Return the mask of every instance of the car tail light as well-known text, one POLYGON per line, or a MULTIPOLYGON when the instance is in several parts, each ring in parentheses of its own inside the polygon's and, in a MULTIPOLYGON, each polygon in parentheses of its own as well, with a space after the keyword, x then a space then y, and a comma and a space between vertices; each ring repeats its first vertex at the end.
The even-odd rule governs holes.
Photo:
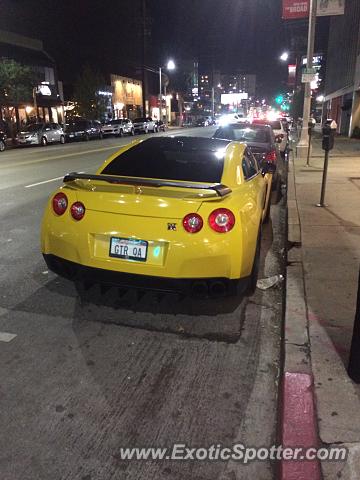
POLYGON ((68 205, 68 201, 67 196, 63 193, 57 193, 53 198, 52 203, 54 212, 58 215, 62 215, 64 214, 66 210, 68 205))
POLYGON ((76 203, 72 204, 71 209, 70 209, 72 217, 76 220, 80 220, 84 217, 85 213, 85 206, 80 202, 74 202, 76 203))
POLYGON ((219 233, 225 233, 230 231, 233 227, 235 223, 235 216, 230 210, 223 208, 220 209, 217 209, 212 212, 209 217, 209 223, 212 229, 219 233))
POLYGON ((265 157, 265 161, 270 162, 276 162, 277 158, 276 152, 277 151, 273 150, 267 153, 266 153, 265 157))
POLYGON ((186 231, 190 233, 196 233, 200 231, 202 229, 203 225, 203 220, 201 216, 195 213, 191 213, 191 214, 186 215, 183 220, 183 225, 186 231))

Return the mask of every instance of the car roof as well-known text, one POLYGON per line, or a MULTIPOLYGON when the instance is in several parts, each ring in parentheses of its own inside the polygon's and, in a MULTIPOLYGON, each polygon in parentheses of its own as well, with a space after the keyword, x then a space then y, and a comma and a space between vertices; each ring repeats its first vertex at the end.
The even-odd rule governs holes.
POLYGON ((231 142, 231 140, 216 139, 212 138, 200 137, 175 136, 173 137, 152 137, 144 141, 143 143, 150 146, 157 146, 160 148, 169 148, 176 149, 177 146, 180 149, 184 147, 186 148, 213 151, 226 148, 231 142))

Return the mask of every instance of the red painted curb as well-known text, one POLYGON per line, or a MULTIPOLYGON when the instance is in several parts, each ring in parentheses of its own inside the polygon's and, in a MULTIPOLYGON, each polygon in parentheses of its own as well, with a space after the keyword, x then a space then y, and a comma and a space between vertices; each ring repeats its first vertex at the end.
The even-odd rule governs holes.
MULTIPOLYGON (((317 428, 313 384, 313 379, 311 375, 303 373, 295 373, 285 372, 283 379, 282 400, 281 437, 281 443, 283 447, 305 448, 318 447, 319 443, 317 432, 317 428)), ((280 465, 280 480, 322 480, 320 462, 317 460, 307 461, 309 460, 281 460, 280 465)))

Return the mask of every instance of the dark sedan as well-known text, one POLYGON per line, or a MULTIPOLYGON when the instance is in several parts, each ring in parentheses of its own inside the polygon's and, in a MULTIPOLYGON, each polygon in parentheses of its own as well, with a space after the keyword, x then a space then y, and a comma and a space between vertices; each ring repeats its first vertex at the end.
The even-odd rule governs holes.
POLYGON ((264 125, 246 124, 234 123, 218 128, 213 136, 213 138, 232 140, 246 143, 251 149, 260 166, 264 162, 273 164, 276 169, 273 178, 273 185, 277 186, 279 178, 278 169, 281 164, 281 159, 279 150, 276 144, 277 143, 272 129, 269 125, 264 125))
POLYGON ((87 141, 93 138, 102 139, 103 137, 101 125, 100 121, 93 120, 78 119, 71 121, 66 126, 66 130, 65 132, 67 141, 76 140, 80 140, 87 141))

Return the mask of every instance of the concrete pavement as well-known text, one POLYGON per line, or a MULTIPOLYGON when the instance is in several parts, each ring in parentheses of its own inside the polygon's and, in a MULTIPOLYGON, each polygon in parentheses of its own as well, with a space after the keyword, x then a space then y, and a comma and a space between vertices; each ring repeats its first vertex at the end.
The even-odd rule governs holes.
POLYGON ((306 168, 304 159, 290 157, 288 188, 288 244, 287 297, 285 332, 285 371, 304 373, 313 376, 317 425, 320 444, 327 447, 345 445, 349 448, 348 462, 321 462, 322 473, 325 480, 338 478, 350 480, 360 479, 360 386, 356 385, 348 378, 346 370, 355 313, 360 257, 360 141, 340 137, 335 140, 335 148, 330 154, 327 186, 325 200, 328 207, 322 208, 317 207, 320 197, 324 153, 321 149, 321 141, 317 134, 313 144, 310 166, 306 168))

